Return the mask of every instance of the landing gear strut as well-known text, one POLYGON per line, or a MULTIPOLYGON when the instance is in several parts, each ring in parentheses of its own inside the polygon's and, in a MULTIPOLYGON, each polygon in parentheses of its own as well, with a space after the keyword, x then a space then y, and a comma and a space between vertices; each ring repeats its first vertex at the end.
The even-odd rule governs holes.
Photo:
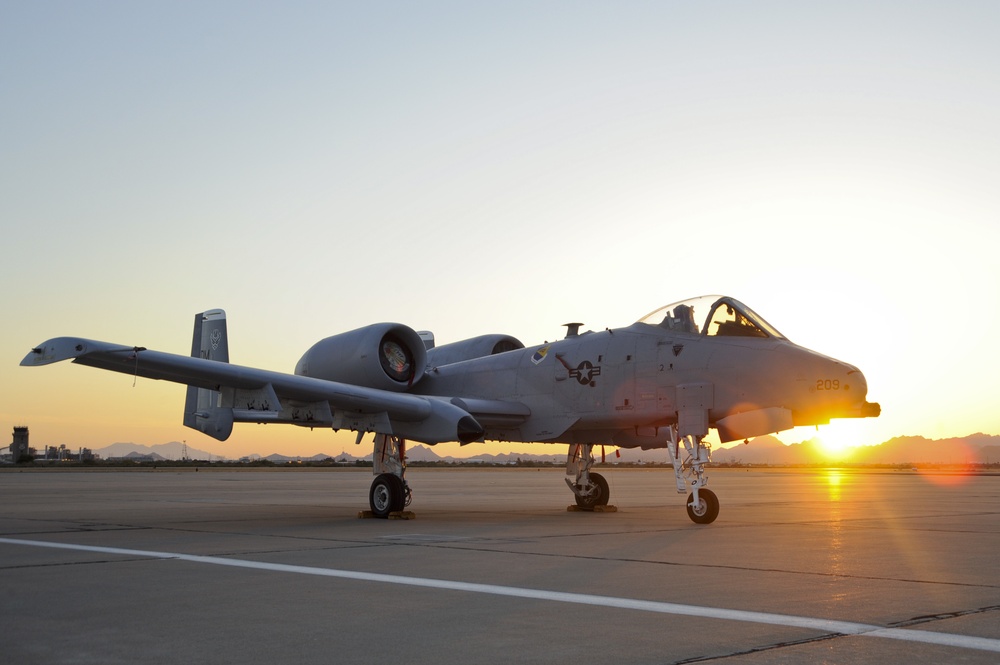
POLYGON ((564 480, 574 493, 577 506, 586 509, 592 509, 596 506, 607 506, 609 499, 609 486, 605 478, 599 473, 591 473, 590 469, 595 461, 592 455, 593 444, 570 444, 567 462, 566 476, 575 476, 572 482, 568 477, 564 480))
POLYGON ((687 512, 690 519, 698 524, 709 524, 715 521, 719 513, 719 501, 715 493, 706 488, 707 480, 703 467, 711 462, 711 447, 703 441, 703 437, 698 435, 687 435, 679 440, 677 426, 671 426, 667 448, 674 470, 677 492, 682 494, 691 489, 687 503, 687 512), (681 460, 682 450, 685 458, 681 460))
POLYGON ((405 440, 385 434, 376 434, 374 443, 373 464, 373 472, 376 476, 370 488, 369 499, 372 515, 379 518, 387 518, 392 512, 401 512, 411 502, 412 494, 404 478, 405 468, 405 440))

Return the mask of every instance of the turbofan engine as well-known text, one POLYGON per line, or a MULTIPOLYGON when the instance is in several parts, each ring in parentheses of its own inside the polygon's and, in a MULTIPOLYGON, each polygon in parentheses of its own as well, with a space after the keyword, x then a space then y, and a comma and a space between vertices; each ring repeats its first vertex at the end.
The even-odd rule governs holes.
POLYGON ((440 366, 524 348, 524 344, 512 336, 500 334, 488 334, 428 349, 428 362, 433 366, 440 366))
POLYGON ((390 391, 405 391, 422 378, 427 362, 424 343, 416 332, 405 325, 393 323, 379 323, 329 337, 314 344, 301 358, 296 365, 294 374, 390 391))

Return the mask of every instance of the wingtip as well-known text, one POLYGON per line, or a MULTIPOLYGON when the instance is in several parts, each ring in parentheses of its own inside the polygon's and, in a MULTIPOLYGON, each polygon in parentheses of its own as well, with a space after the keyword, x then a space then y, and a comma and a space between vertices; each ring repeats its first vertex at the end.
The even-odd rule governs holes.
POLYGON ((20 366, 38 366, 52 363, 76 356, 85 351, 86 347, 81 340, 75 340, 71 338, 53 338, 33 348, 20 362, 20 366))
MULTIPOLYGON (((94 342, 80 338, 70 337, 60 337, 51 339, 31 349, 21 362, 20 366, 36 366, 45 365, 82 356, 90 351, 101 347, 102 343, 94 342)), ((102 345, 110 347, 114 345, 102 345)))
POLYGON ((31 365, 41 364, 39 359, 44 352, 44 346, 39 346, 31 349, 31 350, 22 360, 19 364, 21 366, 33 366, 31 365))

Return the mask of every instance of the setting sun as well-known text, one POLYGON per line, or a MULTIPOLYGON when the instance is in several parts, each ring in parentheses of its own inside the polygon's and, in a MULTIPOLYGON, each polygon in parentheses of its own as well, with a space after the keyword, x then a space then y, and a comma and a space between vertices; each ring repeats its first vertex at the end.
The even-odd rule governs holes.
POLYGON ((858 433, 847 423, 835 421, 829 425, 822 426, 815 437, 818 447, 828 459, 841 460, 850 457, 854 449, 861 445, 858 433))

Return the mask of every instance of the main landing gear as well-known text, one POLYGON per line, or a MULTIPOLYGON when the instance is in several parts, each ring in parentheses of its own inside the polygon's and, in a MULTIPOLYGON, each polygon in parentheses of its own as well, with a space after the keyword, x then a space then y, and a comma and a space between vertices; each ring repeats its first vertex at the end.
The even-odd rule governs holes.
MULTIPOLYGON (((711 524, 719 516, 720 502, 715 493, 706 487, 708 481, 703 468, 711 461, 711 448, 699 435, 688 435, 679 439, 676 426, 671 426, 666 449, 673 465, 677 491, 682 494, 689 491, 686 508, 689 519, 698 524, 711 524)), ((375 477, 370 487, 369 500, 372 516, 387 519, 391 513, 401 513, 411 503, 412 493, 404 478, 405 468, 405 440, 388 435, 376 434, 374 443, 373 470, 375 477)), ((594 463, 592 444, 570 444, 566 469, 566 482, 573 493, 578 507, 585 510, 594 510, 608 505, 610 495, 608 482, 601 474, 590 471, 594 463)))
POLYGON ((402 512, 412 499, 412 494, 404 478, 405 468, 405 440, 382 434, 376 434, 374 443, 373 466, 374 479, 370 488, 369 500, 372 516, 380 518, 388 518, 391 513, 402 512))
POLYGON ((703 467, 711 461, 711 447, 703 441, 703 436, 688 435, 679 440, 676 426, 671 426, 667 448, 674 470, 677 492, 681 494, 687 492, 690 484, 691 490, 687 502, 687 514, 692 521, 698 524, 710 524, 718 517, 720 504, 716 494, 707 488, 707 480, 703 467), (682 450, 686 458, 681 461, 682 450))
POLYGON ((568 477, 564 480, 574 493, 577 506, 586 510, 593 510, 598 506, 607 506, 609 499, 609 486, 606 479, 600 474, 590 470, 595 460, 592 455, 593 444, 570 444, 567 461, 566 476, 575 476, 572 482, 568 477))

